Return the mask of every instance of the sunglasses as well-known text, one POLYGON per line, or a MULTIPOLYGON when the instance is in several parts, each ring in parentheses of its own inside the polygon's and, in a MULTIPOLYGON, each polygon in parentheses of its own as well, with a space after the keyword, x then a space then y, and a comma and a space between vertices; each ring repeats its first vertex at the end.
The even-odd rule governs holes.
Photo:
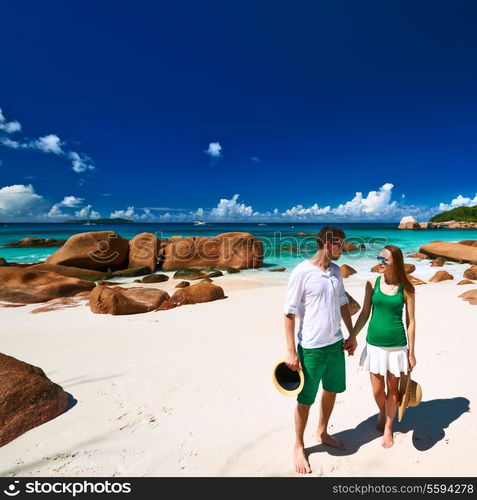
POLYGON ((388 263, 388 260, 385 258, 381 256, 377 256, 377 260, 378 260, 380 264, 385 265, 389 264, 388 263))

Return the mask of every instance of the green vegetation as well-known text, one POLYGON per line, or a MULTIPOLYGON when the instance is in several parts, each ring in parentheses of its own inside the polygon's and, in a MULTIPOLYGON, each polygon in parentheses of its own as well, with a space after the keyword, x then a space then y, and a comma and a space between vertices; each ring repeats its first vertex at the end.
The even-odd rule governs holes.
POLYGON ((66 223, 75 224, 117 224, 134 223, 134 221, 122 218, 101 218, 97 219, 77 219, 63 221, 66 223))
POLYGON ((430 219, 430 222, 444 222, 453 220, 456 221, 473 222, 477 222, 477 205, 470 207, 458 207, 448 211, 446 211, 436 215, 430 219))

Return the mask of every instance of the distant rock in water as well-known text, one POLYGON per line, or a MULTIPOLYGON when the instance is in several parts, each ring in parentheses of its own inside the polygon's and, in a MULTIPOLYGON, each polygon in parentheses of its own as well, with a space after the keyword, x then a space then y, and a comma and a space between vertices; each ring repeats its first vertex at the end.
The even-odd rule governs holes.
POLYGON ((459 244, 462 244, 474 247, 477 247, 477 240, 462 240, 464 241, 460 241, 459 244))
POLYGON ((269 272, 283 272, 287 269, 284 267, 277 267, 279 268, 268 269, 269 272))
POLYGON ((403 216, 399 224, 398 229, 407 229, 420 230, 421 228, 420 224, 417 221, 414 217, 410 216, 403 216))
POLYGON ((58 240, 50 238, 45 239, 43 238, 31 237, 27 237, 15 242, 4 245, 4 247, 18 248, 39 247, 60 247, 65 244, 65 240, 58 240))
POLYGON ((75 295, 82 291, 91 291, 95 286, 94 282, 64 276, 51 272, 25 268, 4 266, 0 268, 0 300, 8 302, 21 303, 34 303, 45 302, 60 297, 67 297, 75 295))
POLYGON ((61 248, 47 258, 46 263, 51 264, 57 264, 74 267, 104 271, 126 267, 126 261, 129 249, 129 244, 128 240, 123 238, 113 231, 100 231, 76 234, 70 237, 61 248))
POLYGON ((432 260, 431 265, 431 267, 441 267, 445 264, 446 260, 442 257, 437 257, 436 259, 432 260))
POLYGON ((0 353, 0 406, 0 446, 3 446, 29 430, 53 419, 61 414, 67 409, 68 399, 67 393, 59 385, 52 382, 45 374, 42 369, 7 355, 0 353))

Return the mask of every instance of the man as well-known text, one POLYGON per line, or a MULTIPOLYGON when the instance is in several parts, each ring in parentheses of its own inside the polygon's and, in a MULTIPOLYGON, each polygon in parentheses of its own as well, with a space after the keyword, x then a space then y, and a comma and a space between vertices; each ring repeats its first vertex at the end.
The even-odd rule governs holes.
POLYGON ((288 367, 294 370, 301 368, 304 374, 304 386, 297 398, 297 405, 295 411, 295 426, 296 440, 294 450, 295 471, 302 474, 310 473, 311 469, 304 448, 304 432, 308 418, 310 407, 314 403, 320 381, 322 381, 323 391, 320 408, 320 417, 317 434, 317 438, 320 443, 344 450, 343 443, 329 435, 327 429, 330 416, 333 409, 337 393, 342 393, 346 389, 344 349, 352 356, 357 346, 342 278, 340 267, 332 261, 338 260, 341 254, 345 235, 342 230, 330 226, 322 229, 317 237, 318 249, 313 258, 304 260, 293 269, 289 279, 285 305, 284 309, 287 350, 285 361, 288 367), (342 319, 349 333, 348 339, 344 342, 340 326, 342 319), (298 345, 296 350, 295 343, 295 316, 299 317, 298 345))

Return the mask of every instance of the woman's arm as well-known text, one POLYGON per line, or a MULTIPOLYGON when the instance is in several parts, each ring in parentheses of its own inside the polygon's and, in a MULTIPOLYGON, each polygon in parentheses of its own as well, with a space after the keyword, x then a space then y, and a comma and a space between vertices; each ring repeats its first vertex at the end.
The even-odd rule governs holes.
POLYGON ((364 302, 362 307, 361 312, 354 326, 354 336, 358 335, 358 334, 368 321, 371 310, 372 303, 371 299, 373 291, 373 287, 369 280, 368 282, 367 280, 365 288, 365 295, 364 302))
POLYGON ((409 353, 408 351, 409 362, 411 369, 416 365, 415 350, 415 293, 410 293, 406 291, 404 293, 405 297, 406 307, 406 320, 408 341, 408 345, 409 353))

